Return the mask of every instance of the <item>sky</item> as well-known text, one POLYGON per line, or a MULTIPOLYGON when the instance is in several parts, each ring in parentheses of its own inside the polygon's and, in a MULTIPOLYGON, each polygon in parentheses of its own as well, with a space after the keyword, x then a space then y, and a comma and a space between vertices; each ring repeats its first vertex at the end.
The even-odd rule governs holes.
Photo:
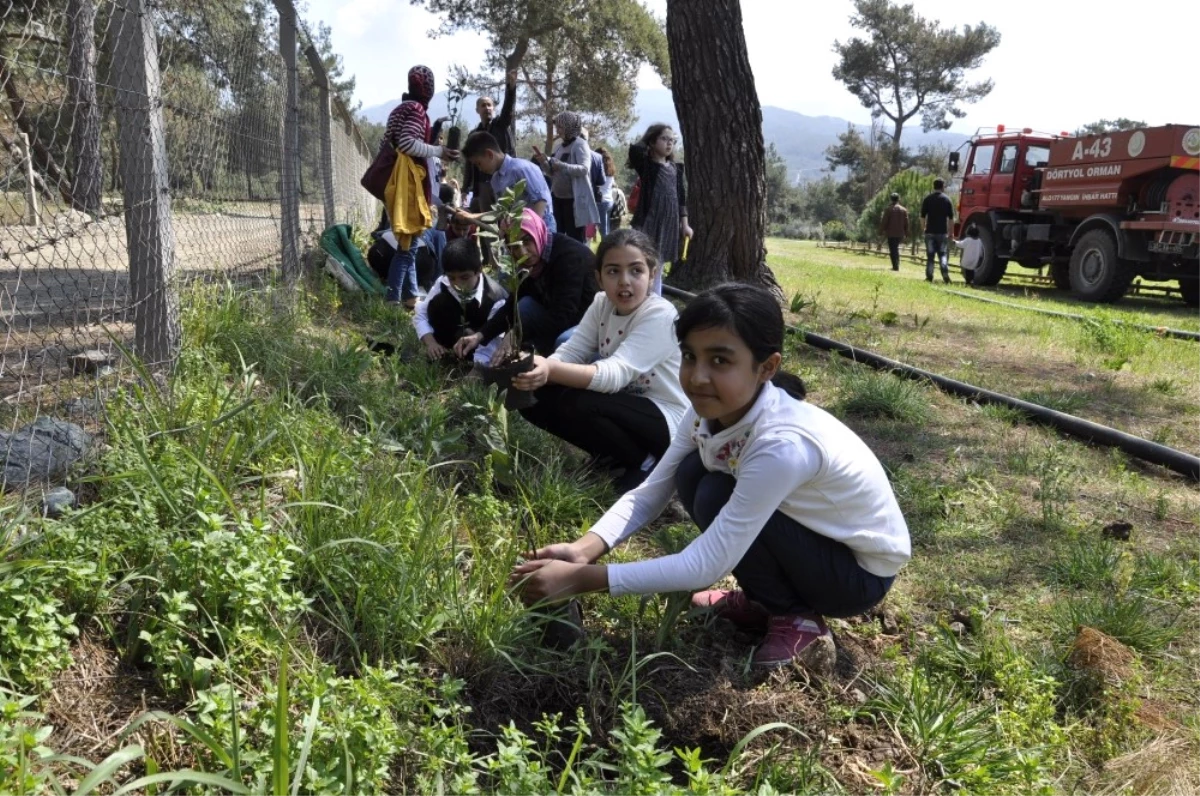
MULTIPOLYGON (((966 135, 983 126, 1029 127, 1048 132, 1072 130, 1101 118, 1126 117, 1151 124, 1200 123, 1200 103, 1195 56, 1200 19, 1198 0, 1156 0, 1106 5, 1075 0, 1011 0, 1005 3, 975 4, 954 0, 913 0, 918 13, 947 27, 986 22, 1001 31, 1001 42, 972 77, 975 81, 991 77, 996 86, 988 97, 966 108, 967 115, 951 128, 966 135)), ((744 29, 760 102, 813 116, 829 115, 860 123, 869 123, 869 112, 830 74, 836 60, 832 43, 853 37, 851 0, 741 0, 744 29)), ((422 62, 434 69, 440 91, 451 64, 478 69, 487 40, 479 33, 463 33, 437 38, 430 35, 440 20, 407 0, 307 0, 306 20, 330 24, 334 49, 342 55, 346 71, 357 78, 356 98, 366 107, 399 98, 409 65, 422 62)), ((653 71, 646 67, 639 76, 639 89, 664 88, 653 71)), ((646 0, 653 13, 665 19, 666 0, 646 0)))

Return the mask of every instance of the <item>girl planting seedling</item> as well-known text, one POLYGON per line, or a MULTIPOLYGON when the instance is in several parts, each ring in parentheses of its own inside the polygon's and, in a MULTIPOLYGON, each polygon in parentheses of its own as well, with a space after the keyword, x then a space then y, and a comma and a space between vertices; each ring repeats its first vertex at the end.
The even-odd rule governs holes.
POLYGON ((510 580, 528 603, 562 600, 581 593, 606 590, 615 595, 704 590, 731 570, 742 589, 694 593, 691 605, 765 634, 752 659, 756 666, 777 667, 796 661, 822 672, 831 669, 836 652, 824 617, 845 617, 864 612, 883 599, 910 554, 909 532, 881 463, 861 439, 834 417, 805 401, 801 380, 780 370, 784 328, 780 306, 765 289, 745 284, 724 284, 701 294, 684 309, 675 325, 681 353, 680 383, 691 405, 665 454, 643 484, 625 495, 580 539, 541 548, 513 569, 510 580), (606 565, 595 563, 607 552, 658 516, 675 492, 702 533, 681 552, 639 562, 606 565))
POLYGON ((679 382, 680 351, 673 332, 677 313, 673 304, 650 291, 659 266, 652 241, 642 232, 627 229, 614 232, 603 240, 596 253, 597 272, 601 286, 572 336, 548 357, 536 356, 531 370, 512 379, 515 390, 536 391, 537 404, 521 411, 526 420, 589 452, 597 462, 607 462, 624 471, 615 484, 622 493, 641 484, 666 449, 688 406, 679 382))

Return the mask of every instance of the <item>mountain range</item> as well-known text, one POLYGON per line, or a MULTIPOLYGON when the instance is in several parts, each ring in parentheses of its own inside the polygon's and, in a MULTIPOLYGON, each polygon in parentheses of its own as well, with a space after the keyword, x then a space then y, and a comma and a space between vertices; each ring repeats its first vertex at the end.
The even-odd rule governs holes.
MULTIPOLYGON (((762 110, 764 141, 773 144, 787 164, 790 176, 797 181, 819 178, 826 166, 825 149, 837 143, 837 137, 852 125, 865 135, 869 130, 869 126, 830 116, 810 116, 774 106, 764 106, 762 110)), ((655 122, 662 122, 679 128, 671 93, 663 89, 639 91, 635 104, 636 121, 632 129, 636 132, 655 122)), ((969 137, 952 131, 923 132, 918 125, 905 130, 903 141, 906 147, 915 148, 925 145, 940 145, 955 149, 969 137)), ((401 100, 396 100, 364 108, 359 114, 371 122, 384 124, 388 114, 401 100)), ((430 104, 430 118, 449 115, 445 93, 438 93, 430 104)), ((474 121, 475 96, 468 96, 462 103, 462 112, 469 120, 474 121)))

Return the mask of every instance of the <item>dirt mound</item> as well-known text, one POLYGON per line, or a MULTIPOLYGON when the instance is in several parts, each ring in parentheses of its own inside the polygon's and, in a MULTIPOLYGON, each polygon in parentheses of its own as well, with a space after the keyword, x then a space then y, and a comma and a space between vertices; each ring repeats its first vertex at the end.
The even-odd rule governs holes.
POLYGON ((1128 681, 1136 674, 1136 654, 1119 641, 1096 629, 1083 626, 1072 644, 1067 660, 1068 665, 1077 670, 1094 676, 1103 683, 1120 684, 1128 681))

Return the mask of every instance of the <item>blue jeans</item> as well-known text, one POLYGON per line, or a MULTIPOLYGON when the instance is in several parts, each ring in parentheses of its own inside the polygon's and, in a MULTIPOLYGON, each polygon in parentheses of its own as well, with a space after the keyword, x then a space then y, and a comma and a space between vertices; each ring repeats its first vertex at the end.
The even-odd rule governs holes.
POLYGON ((397 249, 390 263, 388 274, 386 301, 406 301, 419 296, 418 288, 416 262, 417 237, 413 236, 410 247, 406 250, 397 249))
POLYGON ((597 226, 602 239, 608 235, 610 231, 610 216, 613 202, 610 199, 599 203, 598 208, 600 216, 600 220, 597 226))
MULTIPOLYGON (((533 345, 539 354, 547 356, 568 340, 577 328, 577 324, 557 333, 551 332, 545 333, 536 338, 531 338, 527 334, 523 343, 533 345)), ((544 305, 531 296, 524 296, 518 301, 517 309, 523 325, 531 323, 535 326, 539 326, 548 321, 549 311, 544 305)))
POLYGON ((949 281, 948 258, 948 234, 935 234, 925 233, 925 240, 927 257, 926 272, 926 280, 932 280, 934 272, 934 258, 936 253, 938 258, 942 275, 945 280, 949 281))

